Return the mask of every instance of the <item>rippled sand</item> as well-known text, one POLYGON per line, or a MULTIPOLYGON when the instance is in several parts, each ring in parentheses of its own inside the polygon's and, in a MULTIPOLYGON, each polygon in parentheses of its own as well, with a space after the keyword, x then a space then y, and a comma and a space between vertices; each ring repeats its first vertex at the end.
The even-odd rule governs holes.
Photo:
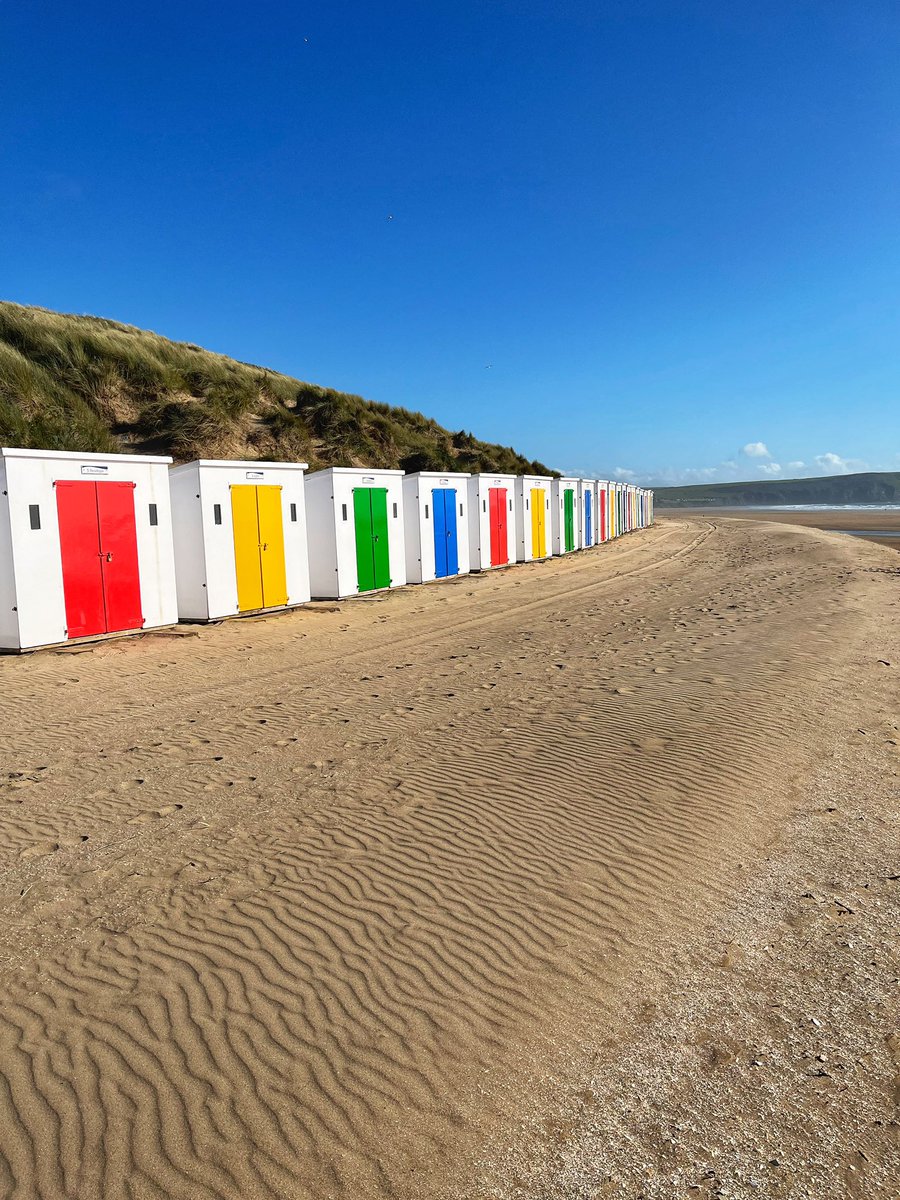
MULTIPOLYGON (((572 1094, 601 1094, 590 1067, 643 1023, 632 1007, 691 930, 745 893, 768 839, 790 816, 789 798, 821 760, 845 679, 895 579, 885 550, 813 531, 681 517, 572 558, 258 620, 0 662, 0 715, 6 735, 0 790, 3 919, 0 936, 0 1194, 20 1198, 415 1197, 546 1194, 551 1186, 579 1196, 575 1158, 601 1125, 558 1120, 572 1094)), ((633 1196, 620 1173, 601 1194, 633 1196)))

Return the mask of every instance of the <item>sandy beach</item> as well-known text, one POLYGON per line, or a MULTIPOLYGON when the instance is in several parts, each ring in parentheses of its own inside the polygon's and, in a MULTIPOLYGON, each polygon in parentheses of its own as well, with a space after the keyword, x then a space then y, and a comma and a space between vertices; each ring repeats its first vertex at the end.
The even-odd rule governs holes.
POLYGON ((660 509, 660 515, 695 517, 720 520, 724 518, 776 522, 833 531, 849 532, 900 551, 900 509, 883 510, 862 508, 832 509, 748 509, 739 507, 701 508, 684 507, 676 510, 660 509))
POLYGON ((900 1160, 900 1028, 896 1025, 897 825, 900 561, 888 547, 790 524, 676 514, 640 534, 564 559, 280 615, 0 661, 0 857, 0 1194, 17 1200, 327 1198, 550 1200, 590 1197, 895 1197, 900 1160))

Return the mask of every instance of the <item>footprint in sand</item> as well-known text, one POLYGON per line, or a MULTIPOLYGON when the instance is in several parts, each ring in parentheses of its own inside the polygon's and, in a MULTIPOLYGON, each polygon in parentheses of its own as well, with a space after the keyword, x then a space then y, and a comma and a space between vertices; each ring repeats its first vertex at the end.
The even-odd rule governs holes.
POLYGON ((7 781, 4 786, 9 790, 16 790, 31 786, 36 783, 41 782, 41 778, 36 775, 27 776, 18 772, 9 772, 7 781))
POLYGON ((669 739, 651 736, 644 738, 631 739, 628 744, 632 749, 641 753, 649 754, 660 753, 664 751, 669 747, 670 743, 669 739))
MULTIPOLYGON (((235 779, 227 779, 215 781, 210 781, 203 786, 203 790, 207 792, 217 791, 223 788, 230 788, 240 784, 245 785, 256 782, 256 776, 248 776, 235 779)), ((184 806, 178 805, 179 808, 184 806)))
POLYGON ((129 823, 138 824, 154 822, 167 816, 170 816, 183 809, 184 805, 176 803, 163 806, 159 809, 147 811, 139 814, 129 820, 129 823))
POLYGON ((19 858, 23 860, 28 860, 51 855, 60 849, 60 843, 51 841, 41 841, 27 848, 20 853, 19 858))

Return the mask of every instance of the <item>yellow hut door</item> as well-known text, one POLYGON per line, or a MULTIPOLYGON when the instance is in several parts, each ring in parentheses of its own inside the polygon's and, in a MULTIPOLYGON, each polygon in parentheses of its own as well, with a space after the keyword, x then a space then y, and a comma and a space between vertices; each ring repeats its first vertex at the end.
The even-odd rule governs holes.
POLYGON ((281 492, 281 487, 272 485, 232 485, 231 492, 236 574, 239 611, 243 612, 257 609, 282 606, 287 603, 287 594, 281 492))
POLYGON ((288 601, 286 576, 281 487, 268 485, 256 487, 257 496, 262 584, 264 608, 282 606, 288 601))
POLYGON ((541 558, 546 557, 545 498, 543 489, 535 488, 531 490, 532 553, 534 558, 541 558))

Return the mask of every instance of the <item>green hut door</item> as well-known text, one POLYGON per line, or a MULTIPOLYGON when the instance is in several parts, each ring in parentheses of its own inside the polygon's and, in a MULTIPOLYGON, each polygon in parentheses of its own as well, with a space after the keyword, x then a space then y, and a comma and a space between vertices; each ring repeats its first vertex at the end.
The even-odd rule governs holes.
POLYGON ((359 592, 389 587, 390 581, 387 502, 387 488, 354 488, 354 515, 358 582, 359 592))
POLYGON ((565 552, 573 551, 575 546, 574 525, 575 504, 574 503, 574 489, 564 489, 564 532, 565 552))

